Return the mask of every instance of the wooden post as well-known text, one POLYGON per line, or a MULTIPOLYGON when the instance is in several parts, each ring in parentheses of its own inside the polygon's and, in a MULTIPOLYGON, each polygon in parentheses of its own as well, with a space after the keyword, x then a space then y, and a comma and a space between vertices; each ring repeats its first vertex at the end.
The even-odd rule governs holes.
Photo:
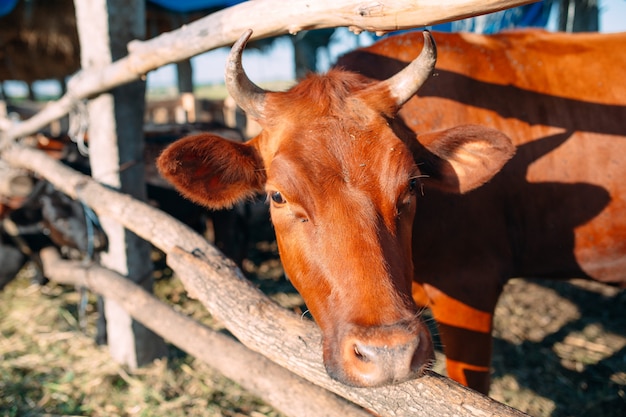
POLYGON ((193 89, 193 72, 190 58, 176 63, 177 71, 179 102, 184 112, 184 116, 185 120, 176 122, 181 123, 187 122, 192 123, 197 122, 197 115, 196 102, 193 89))
MULTIPOLYGON (((99 182, 145 201, 146 195, 143 174, 143 116, 145 104, 145 81, 135 81, 93 98, 88 104, 89 116, 89 147, 92 176, 99 182)), ((143 37, 145 32, 145 2, 140 0, 75 0, 77 23, 81 48, 81 63, 83 68, 103 67, 127 55, 126 45, 129 41, 143 37)), ((165 344, 158 336, 134 320, 116 302, 106 300, 104 311, 107 322, 107 333, 110 352, 114 360, 133 368, 143 365, 165 354, 165 344)), ((150 245, 112 219, 104 216, 100 219, 109 240, 109 250, 101 256, 101 264, 119 273, 151 292, 153 283, 150 245)))
POLYGON ((179 94, 188 93, 193 93, 193 71, 191 61, 190 59, 186 59, 176 63, 177 73, 178 90, 179 94))
POLYGON ((558 26, 560 31, 573 32, 599 31, 599 15, 598 2, 595 0, 563 0, 559 2, 559 13, 558 26))

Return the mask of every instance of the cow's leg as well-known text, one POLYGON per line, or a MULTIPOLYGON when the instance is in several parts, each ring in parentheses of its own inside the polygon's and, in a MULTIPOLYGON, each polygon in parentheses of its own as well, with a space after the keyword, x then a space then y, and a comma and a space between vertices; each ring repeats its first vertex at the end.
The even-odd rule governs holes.
POLYGON ((441 339, 446 357, 446 367, 448 376, 458 382, 484 394, 488 394, 490 385, 490 366, 492 354, 492 338, 490 333, 472 331, 454 326, 441 323, 438 323, 441 339))
MULTIPOLYGON (((431 310, 438 325, 441 340, 446 358, 446 366, 449 377, 460 383, 484 394, 488 394, 490 382, 490 369, 492 353, 492 321, 497 295, 493 296, 486 311, 471 306, 446 294, 429 284, 423 284, 424 295, 422 301, 427 300, 427 305, 431 310)), ((416 292, 414 287, 414 297, 416 292)))

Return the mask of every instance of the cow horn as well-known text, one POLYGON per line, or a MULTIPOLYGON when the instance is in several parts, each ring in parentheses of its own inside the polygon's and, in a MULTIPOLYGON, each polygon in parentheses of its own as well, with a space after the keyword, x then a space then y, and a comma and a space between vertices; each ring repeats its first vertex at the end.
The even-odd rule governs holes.
POLYGON ((392 97, 396 100, 397 107, 400 107, 410 99, 428 78, 435 66, 437 55, 436 46, 430 31, 424 29, 423 33, 424 39, 424 45, 422 50, 418 57, 405 68, 398 73, 383 82, 388 88, 392 97))
POLYGON ((225 83, 228 91, 235 101, 247 114, 256 119, 263 119, 263 114, 266 91, 255 84, 249 79, 244 70, 242 64, 242 53, 245 46, 252 34, 252 29, 247 29, 233 46, 231 50, 227 61, 225 73, 225 83))

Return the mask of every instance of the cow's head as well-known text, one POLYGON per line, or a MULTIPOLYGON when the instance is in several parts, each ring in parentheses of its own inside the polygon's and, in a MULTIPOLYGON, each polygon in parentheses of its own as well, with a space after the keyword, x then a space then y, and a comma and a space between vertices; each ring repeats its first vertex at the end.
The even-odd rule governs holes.
POLYGON ((287 92, 266 92, 249 80, 241 66, 241 53, 251 33, 247 32, 233 47, 226 69, 226 86, 239 105, 264 128, 259 135, 245 144, 235 143, 210 134, 202 134, 181 139, 165 150, 158 160, 159 169, 186 197, 211 208, 222 208, 258 193, 267 193, 281 258, 286 273, 301 294, 323 333, 324 359, 329 374, 337 380, 355 386, 375 386, 401 381, 420 374, 433 360, 433 348, 430 336, 411 297, 413 266, 411 246, 415 208, 421 197, 422 177, 429 176, 425 184, 456 192, 468 191, 488 180, 512 154, 512 146, 504 136, 491 130, 469 127, 424 135, 423 147, 395 118, 400 108, 430 75, 436 60, 434 43, 429 33, 425 31, 425 46, 419 57, 401 72, 385 81, 376 82, 356 74, 334 69, 325 75, 311 75, 287 92))

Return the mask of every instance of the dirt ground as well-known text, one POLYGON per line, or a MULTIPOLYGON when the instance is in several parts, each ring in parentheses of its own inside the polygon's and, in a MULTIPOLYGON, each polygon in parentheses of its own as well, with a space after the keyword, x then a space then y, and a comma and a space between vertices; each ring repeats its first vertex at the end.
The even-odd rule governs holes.
POLYGON ((496 310, 492 396, 534 416, 626 416, 626 314, 626 292, 594 282, 575 280, 567 282, 515 279, 508 284, 496 310))
MULTIPOLYGON (((169 356, 137 371, 131 371, 111 362, 106 348, 94 344, 96 311, 94 295, 83 297, 75 289, 52 284, 42 287, 31 285, 28 268, 0 294, 0 416, 253 416, 281 416, 278 412, 171 345, 169 356), (81 301, 86 306, 84 319, 79 313, 81 301)), ((491 396, 533 416, 619 417, 626 414, 626 292, 587 281, 560 282, 514 279, 507 285, 497 309, 491 396)), ((286 307, 301 311, 303 302, 283 276, 274 241, 258 237, 267 235, 267 230, 261 230, 251 243, 244 270, 259 287, 286 307)), ((157 295, 187 314, 207 323, 212 322, 203 307, 187 297, 179 282, 163 264, 163 259, 155 253, 157 295)))

